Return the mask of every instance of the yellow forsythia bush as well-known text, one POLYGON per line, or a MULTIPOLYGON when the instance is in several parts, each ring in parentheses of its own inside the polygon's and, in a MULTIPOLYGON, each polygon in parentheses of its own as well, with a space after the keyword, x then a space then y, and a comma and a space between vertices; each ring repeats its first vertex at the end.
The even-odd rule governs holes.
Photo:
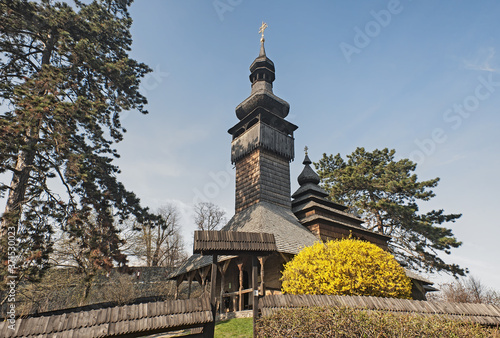
POLYGON ((340 295, 360 295, 411 299, 411 281, 406 275, 404 270, 398 263, 392 255, 372 243, 350 238, 342 240, 323 243, 319 242, 303 249, 289 262, 285 266, 282 278, 282 292, 292 294, 317 294, 340 295))

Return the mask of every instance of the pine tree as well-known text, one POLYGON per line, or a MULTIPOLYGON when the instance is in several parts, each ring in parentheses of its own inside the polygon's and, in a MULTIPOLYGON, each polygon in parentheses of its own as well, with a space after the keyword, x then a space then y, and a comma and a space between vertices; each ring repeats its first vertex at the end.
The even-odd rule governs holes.
POLYGON ((323 154, 323 158, 315 165, 322 180, 322 185, 330 194, 330 198, 349 207, 351 211, 361 216, 369 229, 392 236, 389 248, 398 260, 414 270, 427 272, 444 271, 456 276, 465 274, 466 270, 455 264, 448 264, 440 257, 440 251, 450 255, 450 250, 462 245, 454 236, 451 229, 441 226, 445 222, 455 222, 462 214, 445 214, 443 210, 433 210, 426 213, 419 213, 418 201, 428 201, 436 195, 429 189, 437 187, 440 178, 419 182, 415 173, 416 164, 407 159, 394 160, 395 150, 382 149, 368 152, 363 148, 358 148, 351 154, 347 156, 347 162, 338 154, 334 156, 323 154))
POLYGON ((87 242, 101 267, 109 267, 113 260, 122 265, 126 263, 126 257, 110 249, 107 243, 114 247, 119 240, 113 221, 114 217, 122 219, 132 214, 140 218, 147 217, 148 211, 141 207, 135 194, 127 190, 116 178, 119 168, 112 163, 118 155, 112 144, 121 141, 125 131, 120 122, 120 112, 135 109, 145 114, 146 99, 139 91, 140 78, 150 71, 149 67, 130 58, 128 54, 132 42, 130 31, 132 21, 128 12, 131 0, 95 0, 87 4, 76 0, 71 6, 63 2, 16 0, 0 1, 0 95, 4 112, 0 114, 0 174, 12 174, 10 184, 0 182, 0 197, 7 198, 6 207, 1 219, 0 233, 1 275, 16 273, 18 278, 34 278, 46 267, 52 244, 51 235, 56 225, 76 238, 87 232, 83 230, 93 216, 98 224, 94 239, 87 242), (16 267, 11 266, 7 272, 7 255, 13 253, 19 257, 16 267), (15 238, 17 244, 14 249, 7 245, 9 236, 15 238))

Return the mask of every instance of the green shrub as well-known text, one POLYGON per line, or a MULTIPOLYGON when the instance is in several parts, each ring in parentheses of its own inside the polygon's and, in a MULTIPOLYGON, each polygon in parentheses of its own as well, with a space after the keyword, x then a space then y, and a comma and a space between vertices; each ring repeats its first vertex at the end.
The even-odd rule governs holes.
POLYGON ((257 336, 269 338, 276 337, 292 337, 296 338, 325 337, 377 337, 381 338, 398 337, 410 338, 415 337, 458 337, 500 337, 500 330, 496 328, 486 328, 477 324, 448 320, 435 316, 425 316, 414 314, 402 314, 367 311, 346 308, 318 307, 311 308, 283 309, 270 316, 259 319, 257 323, 257 336))

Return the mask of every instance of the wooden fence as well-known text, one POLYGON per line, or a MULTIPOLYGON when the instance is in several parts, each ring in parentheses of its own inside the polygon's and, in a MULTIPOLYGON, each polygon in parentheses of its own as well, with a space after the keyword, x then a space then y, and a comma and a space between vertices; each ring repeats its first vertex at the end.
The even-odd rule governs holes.
POLYGON ((361 296, 340 296, 318 295, 270 295, 262 298, 259 303, 259 307, 263 316, 267 316, 283 308, 295 308, 320 306, 343 307, 376 311, 408 313, 413 313, 423 315, 430 315, 442 317, 448 319, 469 321, 483 325, 500 325, 500 307, 486 304, 454 303, 423 301, 388 298, 361 296))
MULTIPOLYGON (((137 337, 151 334, 196 327, 203 327, 203 332, 198 335, 200 337, 213 335, 213 310, 208 297, 192 299, 164 301, 112 307, 87 311, 78 311, 54 315, 41 315, 37 317, 21 318, 16 319, 15 330, 8 329, 9 321, 0 322, 0 337, 126 337, 137 337)), ((395 312, 437 316, 448 319, 469 321, 483 325, 500 325, 500 307, 486 304, 454 303, 422 301, 360 296, 293 295, 269 295, 260 298, 259 307, 262 316, 267 316, 283 308, 294 308, 320 306, 344 307, 376 311, 395 312)))
POLYGON ((9 321, 0 322, 0 337, 96 337, 121 336, 134 337, 188 328, 213 325, 213 316, 209 297, 195 299, 163 301, 113 307, 95 310, 74 312, 57 315, 51 315, 16 319, 15 330, 9 329, 9 321))

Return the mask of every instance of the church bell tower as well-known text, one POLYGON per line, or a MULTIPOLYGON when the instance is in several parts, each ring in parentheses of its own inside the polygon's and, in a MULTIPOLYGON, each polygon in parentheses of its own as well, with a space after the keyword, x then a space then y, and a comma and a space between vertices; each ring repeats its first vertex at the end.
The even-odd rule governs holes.
POLYGON ((236 116, 240 121, 228 131, 232 136, 231 151, 231 161, 236 167, 236 191, 235 212, 237 213, 259 202, 267 202, 279 206, 291 209, 290 173, 289 164, 294 158, 294 142, 293 133, 297 128, 297 126, 285 120, 290 108, 289 104, 285 101, 273 94, 273 82, 275 78, 275 69, 274 64, 266 55, 264 47, 264 30, 267 26, 264 22, 259 31, 262 35, 259 55, 250 66, 251 95, 236 107, 236 116))

